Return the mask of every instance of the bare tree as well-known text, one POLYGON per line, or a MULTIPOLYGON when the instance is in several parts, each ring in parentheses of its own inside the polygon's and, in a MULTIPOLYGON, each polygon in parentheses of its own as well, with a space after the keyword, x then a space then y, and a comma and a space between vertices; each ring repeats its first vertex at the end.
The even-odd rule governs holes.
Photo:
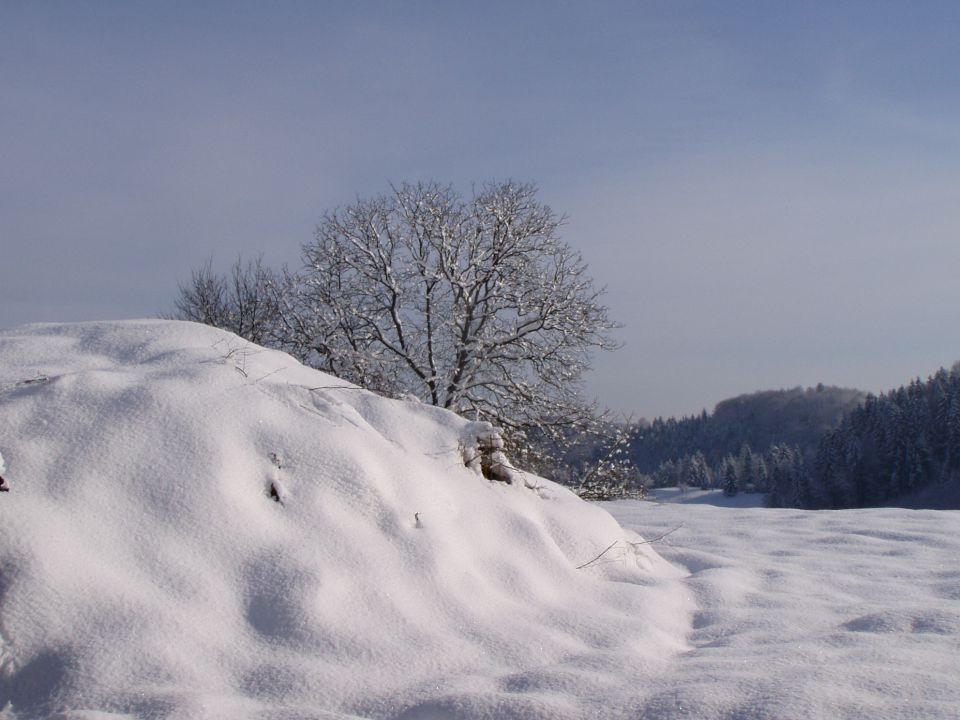
POLYGON ((174 304, 174 318, 190 320, 226 329, 254 343, 264 345, 279 344, 277 333, 277 315, 281 278, 262 263, 262 256, 245 263, 239 256, 226 275, 217 274, 212 268, 212 260, 208 260, 201 268, 192 272, 189 283, 179 285, 179 295, 174 304))
MULTIPOLYGON (((401 184, 388 193, 325 213, 311 242, 302 247, 303 267, 299 272, 273 272, 259 259, 245 263, 239 258, 226 276, 214 273, 209 260, 181 288, 174 316, 226 328, 255 343, 284 349, 308 364, 375 391, 394 396, 409 396, 471 417, 488 420, 505 430, 515 462, 550 475, 558 462, 589 436, 595 444, 622 445, 595 405, 582 399, 580 382, 594 350, 615 348, 610 333, 614 326, 580 255, 558 238, 563 219, 537 200, 535 186, 507 182, 485 185, 466 199, 448 186, 433 183, 401 184)), ((604 455, 603 474, 613 476, 611 459, 604 455)))
POLYGON ((190 280, 186 283, 178 283, 179 294, 174 303, 173 318, 187 320, 224 328, 229 322, 229 312, 227 302, 227 279, 212 270, 212 259, 208 259, 205 264, 198 269, 192 271, 190 280))
POLYGON ((553 430, 587 422, 597 414, 580 396, 580 381, 594 349, 613 349, 612 323, 580 255, 558 238, 562 219, 537 200, 535 186, 508 182, 483 186, 466 200, 450 187, 432 183, 399 185, 390 193, 325 213, 312 241, 303 248, 304 269, 294 277, 288 274, 279 313, 284 346, 306 362, 376 390, 394 395, 411 394, 428 403, 494 422, 519 437, 532 430, 553 436, 553 430))

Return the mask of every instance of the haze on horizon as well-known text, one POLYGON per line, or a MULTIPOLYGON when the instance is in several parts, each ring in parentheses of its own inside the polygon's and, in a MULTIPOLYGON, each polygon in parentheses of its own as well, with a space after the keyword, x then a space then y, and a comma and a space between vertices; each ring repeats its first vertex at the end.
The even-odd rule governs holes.
POLYGON ((209 257, 223 270, 240 254, 293 265, 323 210, 387 190, 391 181, 435 179, 468 191, 474 181, 510 178, 538 183, 542 200, 569 217, 563 238, 581 250, 622 329, 623 350, 597 358, 586 389, 616 410, 642 418, 693 413, 741 392, 821 383, 883 391, 960 359, 957 325, 960 210, 960 6, 953 3, 818 2, 788 5, 756 2, 444 3, 229 3, 13 2, 0 5, 0 327, 36 322, 150 317, 171 309, 178 282, 209 257))

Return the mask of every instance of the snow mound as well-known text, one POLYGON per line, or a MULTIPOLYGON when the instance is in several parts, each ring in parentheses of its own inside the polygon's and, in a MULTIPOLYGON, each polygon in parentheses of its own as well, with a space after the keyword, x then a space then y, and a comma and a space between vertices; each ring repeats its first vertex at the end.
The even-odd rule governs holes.
POLYGON ((0 496, 0 718, 57 718, 586 717, 610 716, 604 700, 611 686, 626 687, 662 670, 686 645, 693 608, 673 568, 605 512, 548 481, 507 468, 494 429, 419 403, 387 400, 216 329, 182 322, 140 321, 32 326, 0 332, 0 443, 11 491, 0 496))

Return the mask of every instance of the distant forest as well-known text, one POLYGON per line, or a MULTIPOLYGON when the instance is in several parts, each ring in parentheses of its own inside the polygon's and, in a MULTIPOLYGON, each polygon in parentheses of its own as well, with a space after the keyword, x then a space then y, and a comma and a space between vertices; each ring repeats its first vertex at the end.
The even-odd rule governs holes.
POLYGON ((770 506, 815 509, 900 505, 919 507, 960 508, 960 362, 948 371, 942 368, 924 382, 918 378, 907 385, 878 396, 851 389, 823 386, 759 392, 740 396, 718 403, 713 413, 638 423, 628 428, 622 461, 633 468, 631 484, 649 487, 684 486, 702 488, 722 488, 725 493, 765 492, 770 506))
POLYGON ((797 484, 772 487, 771 504, 807 508, 834 508, 861 507, 891 504, 919 507, 960 507, 960 362, 949 371, 941 369, 925 381, 918 379, 893 391, 878 396, 868 395, 862 405, 849 414, 837 428, 825 434, 820 442, 812 471, 797 484))
POLYGON ((815 458, 819 441, 826 432, 839 425, 844 416, 863 402, 865 395, 857 390, 819 385, 815 388, 766 391, 738 396, 719 403, 713 412, 677 419, 657 419, 651 423, 639 423, 632 432, 628 456, 647 483, 657 487, 684 485, 703 488, 722 487, 728 492, 769 492, 774 474, 783 472, 787 463, 794 474, 815 458))

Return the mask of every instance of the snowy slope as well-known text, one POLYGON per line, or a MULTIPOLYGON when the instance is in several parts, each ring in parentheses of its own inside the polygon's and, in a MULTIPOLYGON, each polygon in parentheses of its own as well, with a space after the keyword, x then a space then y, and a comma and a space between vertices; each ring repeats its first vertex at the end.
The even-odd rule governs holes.
POLYGON ((34 326, 0 331, 0 447, 11 492, 0 495, 0 706, 10 718, 137 718, 504 717, 543 718, 618 717, 625 701, 686 649, 694 603, 675 570, 603 510, 542 479, 519 475, 513 485, 490 481, 468 466, 485 428, 418 403, 385 400, 220 331, 189 323, 142 321, 34 326), (576 569, 616 542, 604 561, 576 569), (271 485, 284 503, 270 499, 271 485))

